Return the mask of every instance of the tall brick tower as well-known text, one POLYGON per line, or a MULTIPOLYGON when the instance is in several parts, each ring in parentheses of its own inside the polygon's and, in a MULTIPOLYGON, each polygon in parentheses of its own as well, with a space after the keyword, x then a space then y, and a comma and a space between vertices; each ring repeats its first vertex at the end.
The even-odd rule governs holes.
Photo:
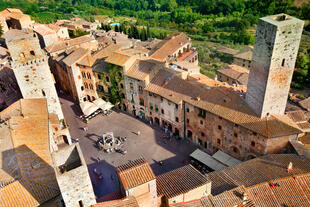
POLYGON ((299 46, 304 22, 303 21, 285 14, 276 15, 264 17, 259 19, 257 26, 255 43, 250 74, 247 87, 246 101, 258 116, 262 118, 272 114, 284 114, 289 90, 299 46))
POLYGON ((48 108, 49 113, 53 113, 57 114, 59 119, 64 119, 58 96, 55 88, 53 76, 52 75, 48 63, 48 58, 45 52, 41 49, 37 35, 34 33, 29 33, 19 30, 11 30, 6 33, 6 38, 5 38, 8 49, 12 59, 11 64, 13 70, 22 94, 24 99, 31 98, 46 98, 47 102, 48 108))

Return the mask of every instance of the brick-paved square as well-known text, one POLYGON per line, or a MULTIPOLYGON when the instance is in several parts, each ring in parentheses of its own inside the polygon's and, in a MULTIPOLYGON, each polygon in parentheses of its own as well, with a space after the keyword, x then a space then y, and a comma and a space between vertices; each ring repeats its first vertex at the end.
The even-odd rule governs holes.
POLYGON ((66 120, 68 124, 72 138, 78 138, 89 172, 93 185, 96 196, 101 197, 118 190, 118 184, 115 172, 115 167, 142 156, 148 161, 156 176, 182 166, 188 163, 190 153, 194 151, 196 147, 187 140, 181 140, 171 139, 170 141, 164 138, 165 133, 157 126, 151 126, 133 117, 122 112, 114 112, 108 116, 99 115, 91 120, 88 124, 83 123, 79 118, 79 106, 75 105, 72 101, 65 99, 61 99, 62 106, 66 120), (116 152, 112 153, 108 153, 98 150, 95 143, 100 136, 106 132, 113 132, 115 136, 126 136, 127 138, 123 148, 128 153, 124 155, 116 152), (92 170, 98 167, 103 174, 103 179, 99 180, 92 170), (99 167, 97 161, 98 156, 101 159, 99 167), (159 165, 157 161, 163 161, 163 166, 159 165), (82 130, 85 126, 89 127, 87 131, 82 130), (139 130, 141 135, 136 135, 139 130))

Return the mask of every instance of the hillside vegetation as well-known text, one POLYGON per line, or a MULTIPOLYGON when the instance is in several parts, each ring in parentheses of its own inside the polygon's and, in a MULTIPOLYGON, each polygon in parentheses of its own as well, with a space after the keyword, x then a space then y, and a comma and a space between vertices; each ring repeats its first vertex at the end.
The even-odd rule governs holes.
MULTIPOLYGON (((255 26, 259 17, 280 13, 286 13, 297 17, 306 21, 303 38, 298 58, 297 65, 298 69, 294 76, 294 80, 300 83, 310 82, 310 71, 308 74, 308 69, 310 69, 310 47, 307 43, 310 38, 310 5, 309 0, 222 0, 39 0, 35 1, 29 0, 0 0, 0 9, 4 9, 7 7, 16 7, 31 15, 35 20, 44 23, 50 23, 54 22, 58 19, 67 19, 75 16, 79 16, 91 21, 104 15, 126 24, 129 29, 133 23, 137 26, 148 26, 153 32, 155 37, 163 37, 167 34, 172 32, 179 31, 186 32, 192 39, 200 41, 210 41, 221 44, 236 45, 245 45, 254 43, 255 26), (129 17, 129 21, 119 17, 129 17)), ((204 59, 208 59, 203 57, 204 53, 199 55, 204 59)))

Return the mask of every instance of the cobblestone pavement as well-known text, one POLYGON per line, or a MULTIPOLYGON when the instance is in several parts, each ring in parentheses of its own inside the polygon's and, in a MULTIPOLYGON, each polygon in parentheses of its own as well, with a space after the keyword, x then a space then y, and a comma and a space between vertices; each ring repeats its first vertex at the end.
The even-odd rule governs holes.
POLYGON ((81 113, 78 105, 76 105, 69 99, 60 98, 64 115, 68 124, 72 138, 78 139, 86 162, 88 166, 89 173, 91 178, 95 193, 98 198, 118 190, 118 183, 115 171, 115 167, 142 156, 148 161, 156 175, 164 173, 180 167, 188 163, 190 153, 197 149, 193 144, 186 140, 178 140, 174 139, 168 140, 163 138, 164 134, 163 130, 156 126, 151 126, 133 117, 122 112, 114 112, 108 116, 99 115, 91 120, 89 124, 84 123, 78 118, 81 113), (109 154, 98 150, 95 145, 95 142, 104 132, 114 132, 114 136, 126 136, 127 140, 122 149, 127 150, 127 154, 123 155, 115 152, 109 154), (94 167, 100 170, 103 174, 103 179, 99 180, 93 172, 94 167), (163 166, 158 165, 158 161, 163 161, 163 166), (86 126, 89 128, 86 132, 82 128, 86 126), (99 156, 100 164, 98 165, 97 160, 99 156), (139 136, 137 131, 141 131, 139 136))

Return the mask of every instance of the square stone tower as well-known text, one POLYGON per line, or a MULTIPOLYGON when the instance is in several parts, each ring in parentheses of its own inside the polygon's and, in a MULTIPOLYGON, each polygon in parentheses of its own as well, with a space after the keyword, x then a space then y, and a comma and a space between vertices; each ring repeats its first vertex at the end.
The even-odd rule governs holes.
POLYGON ((264 17, 259 19, 257 26, 255 43, 250 74, 247 87, 246 101, 258 116, 262 118, 272 114, 284 114, 293 73, 304 23, 303 21, 285 14, 276 15, 264 17))
POLYGON ((52 75, 48 63, 48 57, 45 52, 41 49, 37 35, 38 34, 33 33, 29 33, 19 30, 11 30, 6 33, 6 38, 5 38, 8 49, 11 56, 11 65, 18 83, 20 89, 24 99, 35 98, 46 98, 47 102, 48 108, 49 113, 54 113, 58 115, 59 120, 64 119, 58 96, 55 88, 53 76, 52 75))

